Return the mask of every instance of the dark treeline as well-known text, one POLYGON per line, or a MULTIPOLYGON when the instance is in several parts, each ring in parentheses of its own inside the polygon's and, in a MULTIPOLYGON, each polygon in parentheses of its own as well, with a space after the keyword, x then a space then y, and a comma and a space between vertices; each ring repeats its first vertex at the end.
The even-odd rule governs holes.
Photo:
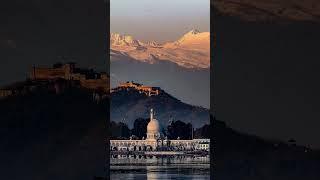
MULTIPOLYGON (((179 120, 175 121, 174 121, 169 125, 165 128, 161 127, 160 131, 163 135, 169 139, 189 139, 196 138, 208 138, 209 136, 209 125, 205 125, 201 128, 193 129, 191 123, 185 123, 179 120)), ((110 125, 111 134, 111 138, 114 139, 129 139, 130 137, 134 139, 139 139, 146 138, 147 136, 147 126, 150 120, 151 119, 147 119, 139 118, 134 121, 133 127, 131 130, 128 126, 128 125, 122 122, 116 122, 112 121, 110 125)))

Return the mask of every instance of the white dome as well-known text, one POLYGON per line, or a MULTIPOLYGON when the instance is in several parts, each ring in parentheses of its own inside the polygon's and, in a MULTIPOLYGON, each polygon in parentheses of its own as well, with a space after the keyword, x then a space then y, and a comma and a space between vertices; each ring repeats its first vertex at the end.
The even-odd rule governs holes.
POLYGON ((154 140, 160 137, 159 128, 160 130, 159 122, 155 119, 153 117, 154 113, 153 115, 153 109, 151 109, 150 112, 150 121, 147 126, 147 139, 150 139, 154 140))
POLYGON ((151 133, 154 134, 159 133, 159 128, 160 130, 159 126, 159 122, 155 119, 151 119, 147 126, 147 133, 151 133))

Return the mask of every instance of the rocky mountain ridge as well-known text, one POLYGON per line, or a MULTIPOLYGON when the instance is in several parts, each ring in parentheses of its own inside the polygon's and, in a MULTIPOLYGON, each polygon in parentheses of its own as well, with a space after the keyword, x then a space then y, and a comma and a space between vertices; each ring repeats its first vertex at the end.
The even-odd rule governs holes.
MULTIPOLYGON (((176 41, 161 44, 154 41, 147 42, 143 42, 135 39, 131 36, 127 35, 122 35, 115 33, 110 33, 111 61, 115 59, 113 55, 116 54, 123 54, 125 59, 127 55, 128 56, 134 59, 139 61, 151 63, 151 64, 155 61, 165 60, 173 62, 183 67, 188 68, 210 68, 210 32, 201 32, 197 30, 192 30, 184 35, 176 41)), ((118 59, 122 57, 117 56, 118 59)))

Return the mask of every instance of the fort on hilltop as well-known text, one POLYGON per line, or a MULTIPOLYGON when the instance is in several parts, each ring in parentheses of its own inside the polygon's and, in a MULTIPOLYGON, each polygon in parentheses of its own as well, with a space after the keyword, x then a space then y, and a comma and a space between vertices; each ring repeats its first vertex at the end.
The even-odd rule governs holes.
POLYGON ((146 95, 150 97, 150 96, 159 95, 160 93, 161 92, 159 87, 144 86, 144 85, 137 83, 136 83, 132 81, 127 81, 129 82, 121 83, 120 84, 118 87, 111 89, 111 93, 119 90, 128 89, 134 89, 140 92, 140 93, 144 93, 146 95))
POLYGON ((48 68, 38 67, 33 66, 29 74, 28 80, 27 82, 19 83, 12 84, 12 85, 0 88, 0 98, 10 96, 17 94, 21 94, 21 92, 27 89, 31 89, 36 86, 40 83, 45 82, 53 82, 62 79, 72 81, 76 81, 82 87, 93 90, 97 90, 101 92, 106 93, 110 90, 109 88, 108 81, 109 77, 108 77, 107 73, 98 73, 91 69, 85 69, 77 68, 74 63, 70 63, 62 64, 54 64, 52 68, 48 68))
POLYGON ((33 67, 31 72, 30 75, 30 79, 33 80, 46 80, 62 78, 62 79, 79 81, 81 86, 82 86, 89 89, 100 89, 106 92, 110 89, 109 88, 107 81, 109 77, 106 73, 98 73, 94 71, 91 69, 86 69, 76 68, 75 63, 68 63, 66 64, 55 64, 53 68, 45 68, 33 67))

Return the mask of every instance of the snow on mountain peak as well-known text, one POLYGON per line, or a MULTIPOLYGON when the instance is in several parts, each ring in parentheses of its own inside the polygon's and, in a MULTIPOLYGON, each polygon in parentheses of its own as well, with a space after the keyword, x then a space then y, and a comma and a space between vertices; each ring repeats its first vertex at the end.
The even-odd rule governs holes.
POLYGON ((210 51, 210 32, 201 32, 198 30, 194 29, 184 34, 179 40, 172 42, 166 43, 164 46, 164 47, 169 48, 176 48, 191 49, 201 51, 210 51))
POLYGON ((121 35, 117 33, 111 33, 110 40, 111 47, 112 46, 131 46, 136 47, 143 46, 143 43, 137 40, 136 40, 131 36, 125 35, 121 35))
POLYGON ((152 41, 145 43, 135 39, 131 36, 122 35, 113 33, 111 33, 110 46, 111 44, 111 50, 120 52, 124 53, 132 58, 140 61, 152 63, 156 60, 168 60, 173 62, 181 66, 189 68, 208 68, 210 65, 210 32, 200 32, 199 30, 193 29, 187 33, 182 36, 179 40, 162 44, 152 41))
POLYGON ((188 34, 193 34, 191 35, 199 34, 201 32, 197 29, 194 29, 187 33, 188 34))
POLYGON ((194 29, 184 34, 178 41, 180 41, 184 39, 194 39, 194 40, 206 38, 208 40, 210 33, 208 32, 202 32, 196 29, 194 29))

